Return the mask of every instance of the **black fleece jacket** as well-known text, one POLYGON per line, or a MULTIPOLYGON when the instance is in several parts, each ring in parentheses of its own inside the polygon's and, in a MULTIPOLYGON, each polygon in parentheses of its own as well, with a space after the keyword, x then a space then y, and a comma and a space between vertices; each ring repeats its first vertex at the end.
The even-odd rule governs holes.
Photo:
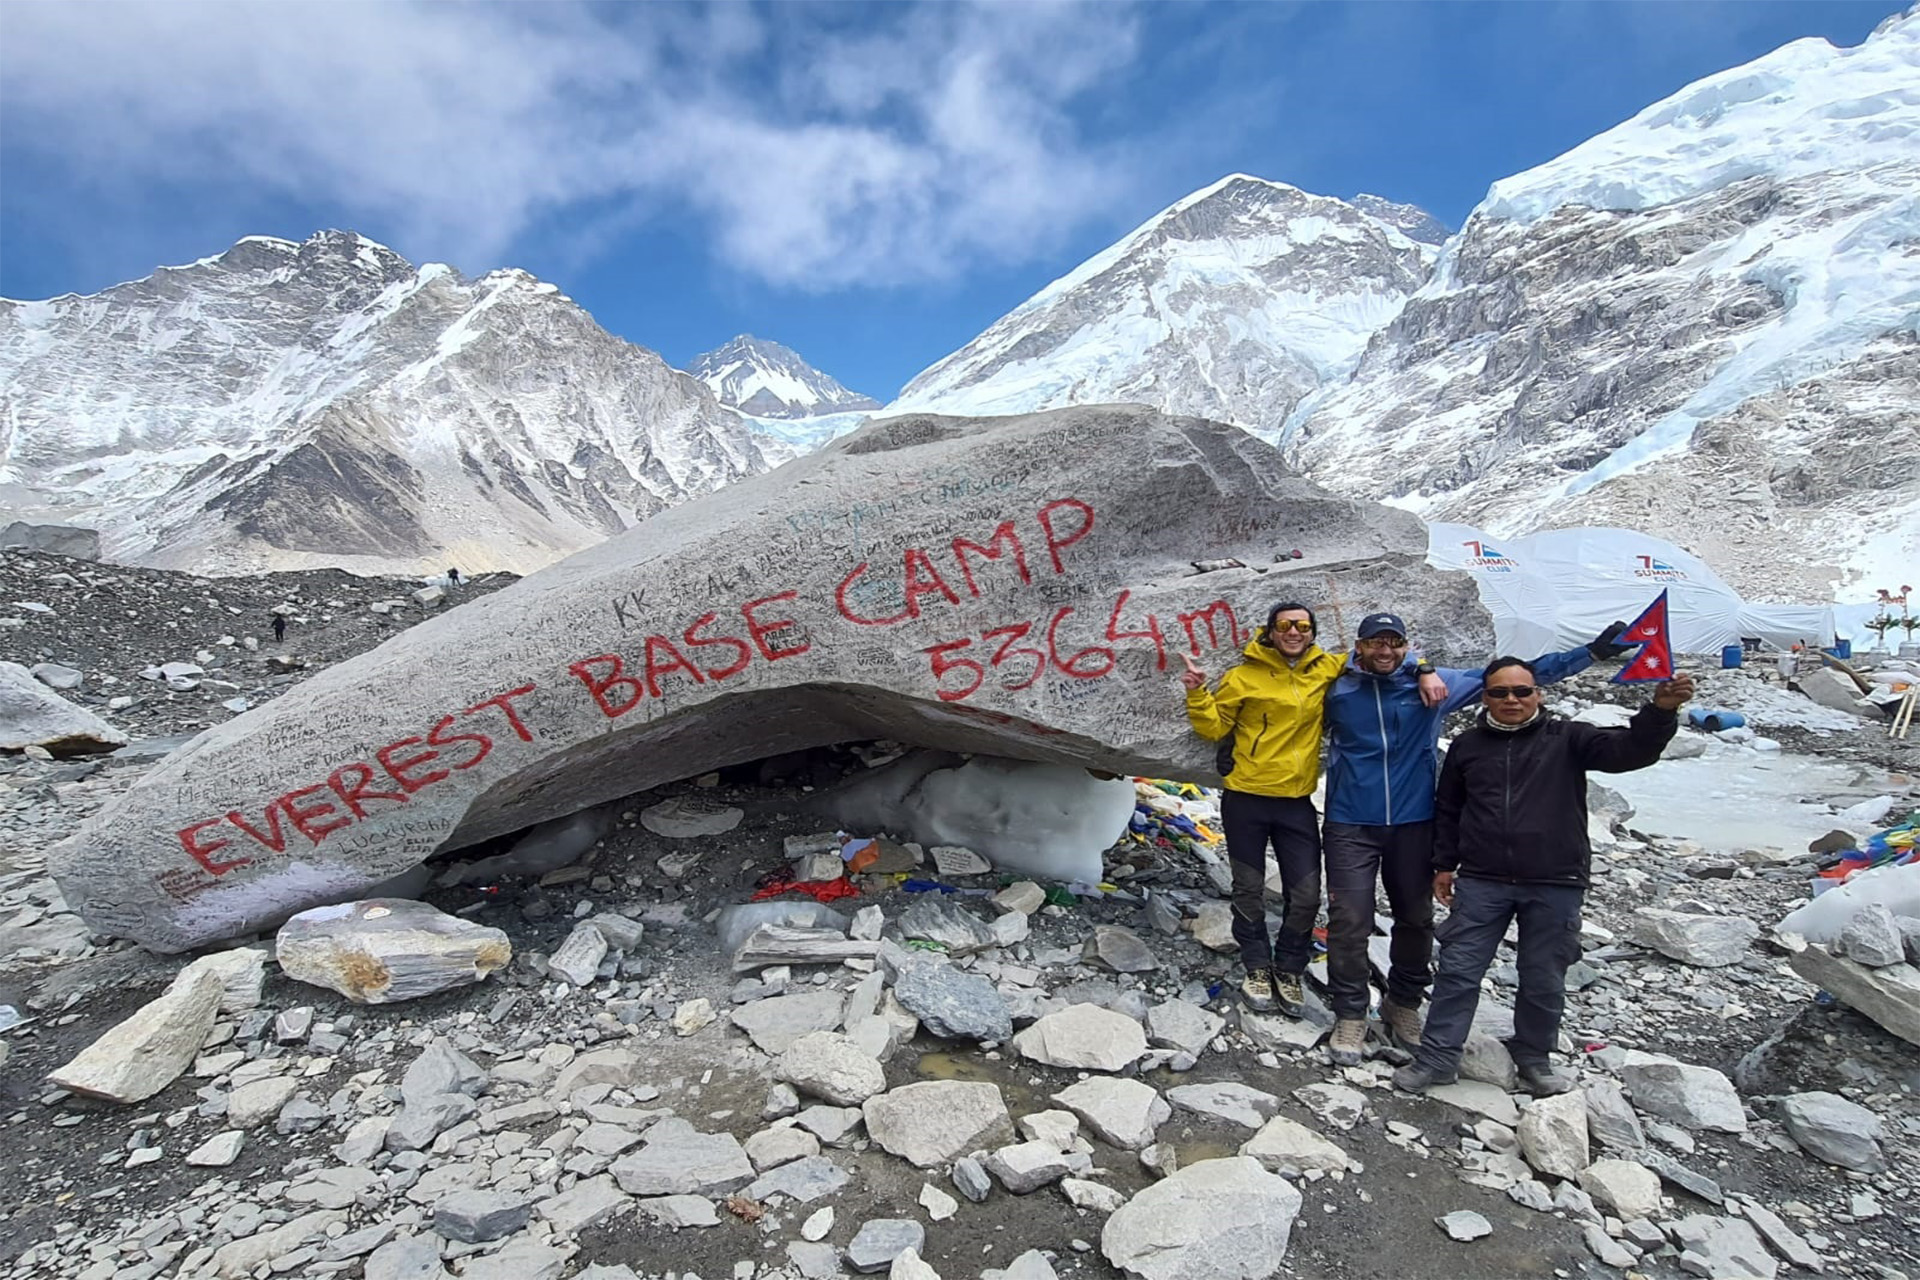
POLYGON ((1625 728, 1605 728, 1555 718, 1545 711, 1527 727, 1512 732, 1486 727, 1485 719, 1456 739, 1447 755, 1437 784, 1433 869, 1506 882, 1588 885, 1590 868, 1586 771, 1624 773, 1654 764, 1677 730, 1677 714, 1648 703, 1639 709, 1625 728))

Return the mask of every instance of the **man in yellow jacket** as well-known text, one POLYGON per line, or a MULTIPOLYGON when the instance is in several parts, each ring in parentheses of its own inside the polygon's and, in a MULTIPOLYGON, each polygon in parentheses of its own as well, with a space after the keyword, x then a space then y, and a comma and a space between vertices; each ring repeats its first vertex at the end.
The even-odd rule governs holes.
MULTIPOLYGON (((1316 645, 1317 621, 1307 605, 1285 601, 1271 609, 1265 625, 1243 651, 1244 660, 1226 672, 1216 690, 1208 690, 1204 673, 1187 657, 1183 678, 1189 722, 1200 737, 1217 741, 1232 735, 1232 764, 1221 799, 1221 816, 1232 872, 1233 930, 1246 971, 1241 990, 1248 1004, 1259 1011, 1275 1007, 1295 1018, 1303 1012, 1302 978, 1311 955, 1311 935, 1322 897, 1320 824, 1311 797, 1317 784, 1326 692, 1346 666, 1347 654, 1329 654, 1316 645), (1282 881, 1282 923, 1276 941, 1270 942, 1265 909, 1265 855, 1272 844, 1282 881)), ((1421 691, 1430 698, 1444 697, 1444 684, 1423 674, 1421 691)))

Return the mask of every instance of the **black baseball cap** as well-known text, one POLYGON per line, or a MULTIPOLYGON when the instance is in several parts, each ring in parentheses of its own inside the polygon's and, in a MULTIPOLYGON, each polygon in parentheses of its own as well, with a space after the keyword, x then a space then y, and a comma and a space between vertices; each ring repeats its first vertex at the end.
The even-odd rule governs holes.
POLYGON ((1357 638, 1365 639, 1386 633, 1393 633, 1404 637, 1408 634, 1406 626, 1397 614, 1381 612, 1368 615, 1359 623, 1357 630, 1357 638))

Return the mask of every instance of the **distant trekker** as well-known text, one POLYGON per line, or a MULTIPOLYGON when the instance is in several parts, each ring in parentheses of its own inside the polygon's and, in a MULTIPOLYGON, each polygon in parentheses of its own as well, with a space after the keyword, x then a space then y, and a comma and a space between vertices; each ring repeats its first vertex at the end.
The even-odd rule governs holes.
POLYGON ((447 578, 450 586, 459 586, 461 581, 460 571, 455 567, 450 567, 447 571, 447 578))
POLYGON ((276 613, 272 616, 271 623, 276 643, 283 642, 287 625, 286 616, 276 613))
POLYGON ((1568 1091, 1575 1081, 1549 1064, 1564 1013, 1566 972, 1578 956, 1582 905, 1590 874, 1586 773, 1625 773, 1653 765, 1677 730, 1677 711, 1693 694, 1693 679, 1683 672, 1661 683, 1625 727, 1601 727, 1554 717, 1544 709, 1536 664, 1504 656, 1486 666, 1479 723, 1456 739, 1441 768, 1435 805, 1433 893, 1451 912, 1436 930, 1440 948, 1428 1013, 1414 1062, 1393 1075, 1394 1086, 1417 1093, 1454 1080, 1480 994, 1480 986, 1509 927, 1517 921, 1518 986, 1512 1039, 1507 1042, 1522 1088, 1539 1097, 1568 1091))

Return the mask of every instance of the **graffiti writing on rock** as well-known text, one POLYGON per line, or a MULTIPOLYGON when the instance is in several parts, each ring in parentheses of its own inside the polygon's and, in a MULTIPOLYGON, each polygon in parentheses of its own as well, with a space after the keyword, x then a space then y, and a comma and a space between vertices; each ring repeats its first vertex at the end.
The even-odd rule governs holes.
POLYGON ((789 590, 741 604, 737 610, 744 624, 745 640, 733 629, 721 629, 718 611, 708 611, 684 626, 676 639, 655 633, 644 637, 639 672, 630 674, 626 659, 618 653, 605 653, 575 661, 567 668, 583 685, 601 712, 611 720, 627 714, 647 698, 664 699, 669 677, 699 685, 723 681, 746 670, 757 658, 769 663, 803 655, 813 648, 803 625, 777 608, 797 599, 798 592, 789 590))

